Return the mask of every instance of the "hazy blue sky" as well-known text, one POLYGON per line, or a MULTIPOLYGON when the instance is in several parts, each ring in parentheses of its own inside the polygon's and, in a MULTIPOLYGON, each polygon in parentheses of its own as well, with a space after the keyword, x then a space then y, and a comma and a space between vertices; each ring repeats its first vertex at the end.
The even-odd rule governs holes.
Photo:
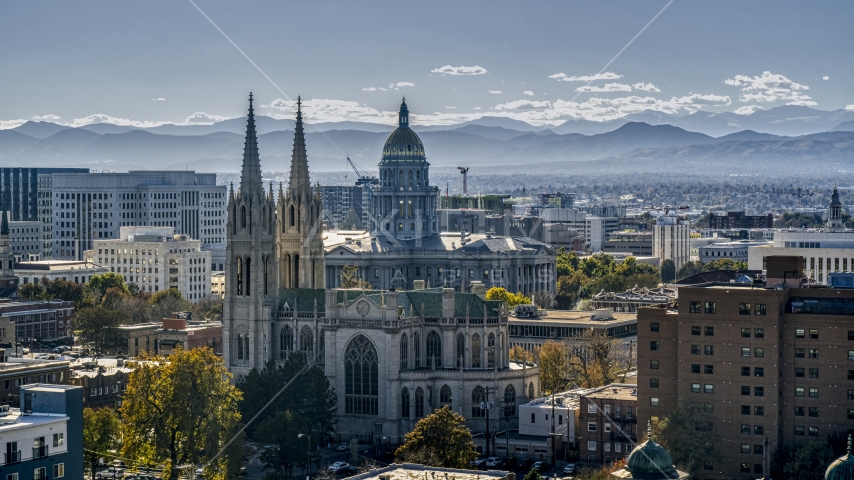
POLYGON ((187 0, 155 1, 6 1, 0 3, 0 123, 7 128, 32 118, 45 118, 69 125, 105 121, 120 123, 181 123, 244 115, 248 91, 253 90, 264 114, 292 116, 292 101, 301 93, 311 119, 390 122, 404 93, 417 123, 453 123, 489 113, 552 125, 570 118, 608 119, 647 109, 686 114, 701 108, 745 112, 792 103, 828 110, 854 107, 854 32, 854 2, 722 1, 675 0, 596 80, 583 79, 599 72, 669 1, 665 0, 607 2, 432 1, 426 2, 293 2, 193 0, 287 95, 281 93, 187 0))

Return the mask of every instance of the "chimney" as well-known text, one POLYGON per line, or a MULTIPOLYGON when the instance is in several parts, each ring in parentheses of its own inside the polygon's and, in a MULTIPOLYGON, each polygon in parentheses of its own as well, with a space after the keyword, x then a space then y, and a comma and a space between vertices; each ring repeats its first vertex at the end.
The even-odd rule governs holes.
POLYGON ((478 281, 472 281, 471 284, 471 293, 485 299, 486 291, 486 286, 482 282, 478 281))
POLYGON ((388 310, 393 311, 396 316, 398 307, 398 292, 394 291, 388 291, 385 295, 385 305, 388 310))
POLYGON ((454 298, 455 293, 453 288, 442 288, 442 314, 443 318, 453 318, 455 311, 455 302, 454 298))
POLYGON ((424 290, 425 288, 425 281, 423 280, 414 280, 413 283, 413 290, 424 290))

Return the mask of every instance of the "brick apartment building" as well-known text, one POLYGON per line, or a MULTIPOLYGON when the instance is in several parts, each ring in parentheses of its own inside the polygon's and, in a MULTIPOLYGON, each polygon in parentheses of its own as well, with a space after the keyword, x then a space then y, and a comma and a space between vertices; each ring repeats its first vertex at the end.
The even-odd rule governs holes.
POLYGON ((802 284, 803 257, 781 257, 767 258, 767 278, 765 284, 709 284, 680 288, 678 310, 661 308, 641 308, 638 314, 638 420, 640 424, 661 420, 682 404, 709 418, 719 440, 715 447, 721 458, 718 462, 706 461, 699 479, 754 478, 767 472, 768 460, 779 445, 795 447, 814 441, 824 441, 830 433, 854 432, 854 322, 854 290, 822 287, 804 288, 802 284))
POLYGON ((580 397, 580 405, 577 425, 579 452, 579 460, 592 464, 610 465, 614 462, 627 457, 638 440, 637 409, 637 384, 610 384, 580 397))

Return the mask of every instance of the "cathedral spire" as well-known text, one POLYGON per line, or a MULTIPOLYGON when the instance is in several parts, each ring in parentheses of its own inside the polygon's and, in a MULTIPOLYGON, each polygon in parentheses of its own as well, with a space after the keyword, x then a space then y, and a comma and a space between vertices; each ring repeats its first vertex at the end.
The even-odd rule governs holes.
POLYGON ((250 92, 249 101, 249 107, 243 159, 242 171, 239 190, 245 195, 250 195, 260 190, 263 197, 263 188, 258 147, 253 105, 253 96, 250 92))
POLYGON ((309 197, 311 184, 309 176, 307 155, 301 109, 301 98, 298 96, 294 141, 288 191, 293 195, 309 197))

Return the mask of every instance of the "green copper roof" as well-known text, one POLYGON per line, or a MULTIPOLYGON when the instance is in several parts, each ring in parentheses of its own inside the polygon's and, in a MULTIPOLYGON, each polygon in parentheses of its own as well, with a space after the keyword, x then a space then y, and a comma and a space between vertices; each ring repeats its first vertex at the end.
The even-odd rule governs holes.
POLYGON ((325 289, 287 289, 283 288, 279 290, 279 308, 282 309, 286 302, 290 309, 300 312, 314 312, 315 300, 317 303, 317 314, 322 317, 325 313, 325 289))
POLYGON ((647 429, 648 439, 632 451, 628 457, 626 469, 633 474, 659 474, 663 479, 676 472, 672 459, 669 453, 652 439, 651 430, 651 423, 649 423, 647 429))
POLYGON ((824 476, 825 480, 854 480, 854 455, 852 455, 852 437, 849 433, 848 442, 848 446, 847 453, 832 463, 827 469, 824 476))

